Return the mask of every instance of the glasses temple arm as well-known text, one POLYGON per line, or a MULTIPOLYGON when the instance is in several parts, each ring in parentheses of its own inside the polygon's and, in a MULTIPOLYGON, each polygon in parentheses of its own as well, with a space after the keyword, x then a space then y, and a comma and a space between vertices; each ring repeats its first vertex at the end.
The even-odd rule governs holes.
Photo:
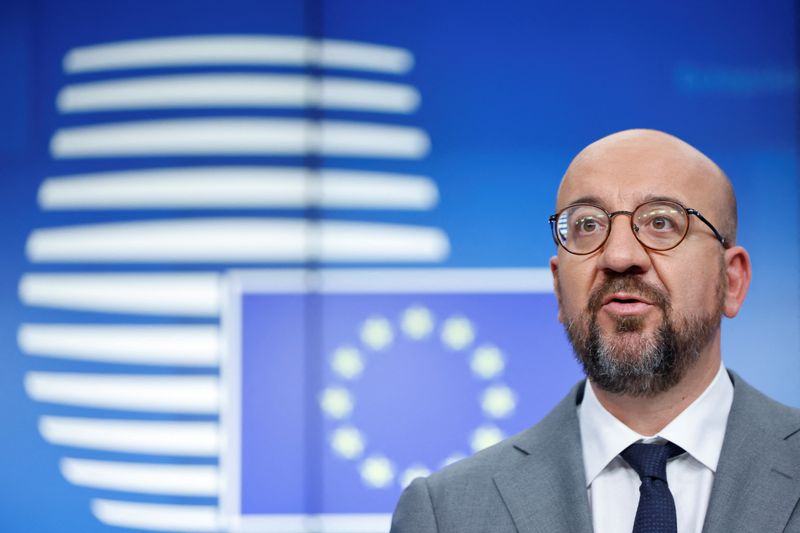
POLYGON ((711 229, 718 241, 722 244, 725 249, 730 248, 730 245, 726 238, 721 235, 718 230, 714 227, 712 223, 707 220, 700 212, 695 209, 687 208, 686 210, 688 214, 694 215, 697 217, 711 229))

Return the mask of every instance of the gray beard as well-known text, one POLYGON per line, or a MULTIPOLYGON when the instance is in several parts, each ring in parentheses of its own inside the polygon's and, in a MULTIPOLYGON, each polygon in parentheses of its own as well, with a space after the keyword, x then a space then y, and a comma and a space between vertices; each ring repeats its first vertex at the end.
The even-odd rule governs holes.
POLYGON ((580 318, 571 318, 566 321, 566 332, 578 359, 589 379, 604 391, 638 397, 652 397, 672 388, 698 360, 702 351, 712 340, 720 324, 722 313, 722 290, 718 287, 718 306, 711 314, 704 316, 692 316, 679 320, 674 320, 669 298, 659 290, 630 275, 622 275, 607 280, 591 294, 587 314, 580 318), (639 317, 615 317, 615 333, 605 336, 600 329, 596 318, 604 297, 618 291, 622 291, 639 294, 661 309, 663 318, 661 323, 652 335, 645 335, 642 331, 645 321, 639 317))

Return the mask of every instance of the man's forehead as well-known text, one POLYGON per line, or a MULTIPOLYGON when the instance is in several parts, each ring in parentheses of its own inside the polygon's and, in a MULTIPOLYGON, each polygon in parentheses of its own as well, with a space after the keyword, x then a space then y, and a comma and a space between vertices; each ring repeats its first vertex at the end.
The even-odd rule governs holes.
POLYGON ((626 208, 631 209, 642 204, 649 202, 660 201, 675 202, 683 205, 688 206, 688 202, 683 195, 675 194, 669 194, 652 192, 644 193, 639 192, 615 199, 611 199, 606 195, 600 195, 588 194, 566 198, 563 205, 559 204, 560 207, 577 204, 590 204, 602 207, 609 211, 626 208))
POLYGON ((586 148, 573 160, 563 179, 558 193, 557 206, 561 207, 590 199, 592 203, 615 209, 627 209, 651 199, 669 199, 685 204, 713 195, 718 168, 710 159, 683 141, 663 133, 646 130, 634 130, 619 133, 600 140, 586 148))
POLYGON ((591 203, 610 210, 631 209, 645 202, 653 200, 669 200, 688 206, 712 195, 711 187, 707 180, 697 179, 690 175, 675 173, 658 174, 654 173, 633 173, 625 174, 612 172, 608 174, 588 173, 571 173, 566 176, 559 190, 557 202, 559 208, 576 203, 591 203))

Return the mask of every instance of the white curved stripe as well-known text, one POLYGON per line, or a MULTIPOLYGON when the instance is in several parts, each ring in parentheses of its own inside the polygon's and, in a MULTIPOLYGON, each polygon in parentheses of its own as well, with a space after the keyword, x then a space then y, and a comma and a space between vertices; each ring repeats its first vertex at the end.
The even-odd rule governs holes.
POLYGON ((98 419, 44 416, 39 419, 39 430, 43 438, 52 444, 98 450, 131 453, 200 457, 216 457, 219 453, 221 437, 218 424, 213 422, 188 422, 98 419))
POLYGON ((326 222, 318 225, 319 259, 323 261, 358 261, 362 262, 375 261, 381 262, 400 261, 443 261, 449 253, 449 240, 443 231, 433 228, 425 228, 395 225, 326 222))
POLYGON ((213 367, 219 364, 221 344, 219 327, 212 325, 103 325, 73 324, 24 324, 19 327, 17 338, 20 349, 26 354, 70 359, 108 362, 156 365, 213 367))
MULTIPOLYGON (((220 276, 216 273, 100 273, 58 274, 28 273, 21 278, 19 285, 19 296, 24 305, 88 311, 157 315, 199 317, 215 317, 219 315, 221 297, 220 276)), ((165 355, 163 360, 169 360, 169 364, 180 364, 174 355, 165 355)))
POLYGON ((255 118, 198 118, 142 121, 84 126, 60 129, 53 136, 50 143, 50 154, 57 159, 133 156, 292 155, 312 155, 417 159, 426 155, 430 146, 429 138, 423 130, 411 127, 357 122, 333 121, 313 121, 301 119, 255 118))
POLYGON ((328 156, 375 157, 419 159, 428 154, 430 147, 430 141, 428 135, 422 129, 402 126, 389 126, 365 123, 337 121, 322 121, 312 132, 313 137, 312 152, 328 156))
POLYGON ((312 96, 310 104, 328 109, 358 110, 379 112, 402 113, 413 113, 419 106, 421 98, 419 92, 411 86, 385 82, 365 81, 341 78, 321 78, 320 82, 311 86, 312 95, 317 91, 320 96, 312 96))
POLYGON ((45 179, 38 192, 39 205, 45 210, 66 209, 123 209, 204 208, 302 208, 306 207, 393 209, 430 209, 438 200, 438 190, 434 182, 427 177, 386 173, 343 170, 324 170, 316 172, 301 168, 239 167, 216 167, 164 168, 110 172, 67 176, 45 179))
POLYGON ((432 228, 379 224, 329 221, 318 223, 287 219, 220 219, 192 219, 111 223, 35 230, 28 238, 26 252, 29 259, 35 262, 167 262, 301 262, 314 259, 329 261, 437 261, 444 259, 449 251, 449 243, 442 231, 432 228))
POLYGON ((91 503, 92 512, 102 523, 113 526, 153 531, 188 532, 213 532, 220 531, 222 527, 217 509, 215 506, 157 504, 94 499, 91 503))
POLYGON ((163 412, 197 414, 217 414, 219 409, 220 387, 217 376, 163 376, 28 372, 25 377, 25 390, 31 398, 38 401, 60 404, 99 408, 149 412, 163 412))
MULTIPOLYGON (((550 268, 533 268, 431 269, 324 269, 317 272, 318 290, 324 293, 497 293, 553 293, 553 277, 550 268)), ((237 273, 247 284, 252 279, 257 286, 259 282, 256 271, 237 273)))
POLYGON ((418 90, 403 84, 329 77, 319 78, 301 75, 241 74, 187 74, 182 75, 134 78, 69 85, 61 90, 57 97, 57 108, 62 113, 179 108, 285 107, 292 108, 305 107, 397 113, 411 113, 418 107, 420 98, 418 90))
POLYGON ((137 68, 150 68, 201 65, 258 65, 317 66, 402 74, 408 72, 412 68, 414 60, 412 54, 405 49, 357 42, 330 40, 315 40, 306 38, 254 35, 216 35, 212 36, 189 36, 133 40, 81 47, 70 50, 64 58, 64 70, 68 73, 74 73, 137 68))
POLYGON ((318 515, 318 522, 320 531, 326 533, 382 533, 390 531, 392 514, 376 514, 328 514, 318 515))
POLYGON ((215 465, 187 465, 117 462, 91 460, 72 458, 61 459, 60 470, 66 479, 76 485, 94 488, 133 492, 182 496, 198 496, 217 497, 219 492, 219 471, 215 465))
POLYGON ((437 203, 439 198, 438 187, 434 181, 424 176, 404 175, 387 173, 339 170, 322 170, 319 174, 320 201, 318 206, 328 208, 416 209, 423 210, 432 209, 437 203))
POLYGON ((303 514, 281 514, 236 516, 237 526, 231 530, 242 533, 387 533, 391 527, 391 514, 370 514, 344 513, 342 514, 319 514, 315 515, 303 514))
POLYGON ((336 68, 382 72, 396 74, 404 74, 411 70, 414 64, 414 57, 407 49, 348 41, 326 39, 318 41, 318 59, 311 61, 327 68, 336 68))

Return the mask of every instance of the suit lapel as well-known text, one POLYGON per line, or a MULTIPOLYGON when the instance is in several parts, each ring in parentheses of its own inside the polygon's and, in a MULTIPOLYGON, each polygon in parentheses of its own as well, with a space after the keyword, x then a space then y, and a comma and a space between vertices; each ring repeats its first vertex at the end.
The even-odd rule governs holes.
POLYGON ((776 404, 745 383, 741 378, 732 373, 735 388, 734 399, 726 430, 726 434, 715 478, 703 531, 707 533, 734 531, 783 531, 800 497, 800 467, 796 460, 800 452, 800 422, 796 413, 776 404))
POLYGON ((522 454, 521 459, 493 476, 495 483, 514 521, 519 533, 592 532, 591 522, 586 488, 579 428, 576 407, 582 397, 583 383, 581 383, 543 420, 532 429, 522 434, 513 445, 522 454))
MULTIPOLYGON (((732 531, 783 531, 800 501, 800 421, 797 412, 768 399, 731 372, 734 388, 734 399, 703 529, 704 533, 720 533, 732 531)), ((496 486, 513 519, 519 533, 592 532, 591 517, 587 495, 576 405, 582 400, 582 382, 541 422, 517 438, 514 446, 520 453, 520 458, 494 476, 496 486)))

